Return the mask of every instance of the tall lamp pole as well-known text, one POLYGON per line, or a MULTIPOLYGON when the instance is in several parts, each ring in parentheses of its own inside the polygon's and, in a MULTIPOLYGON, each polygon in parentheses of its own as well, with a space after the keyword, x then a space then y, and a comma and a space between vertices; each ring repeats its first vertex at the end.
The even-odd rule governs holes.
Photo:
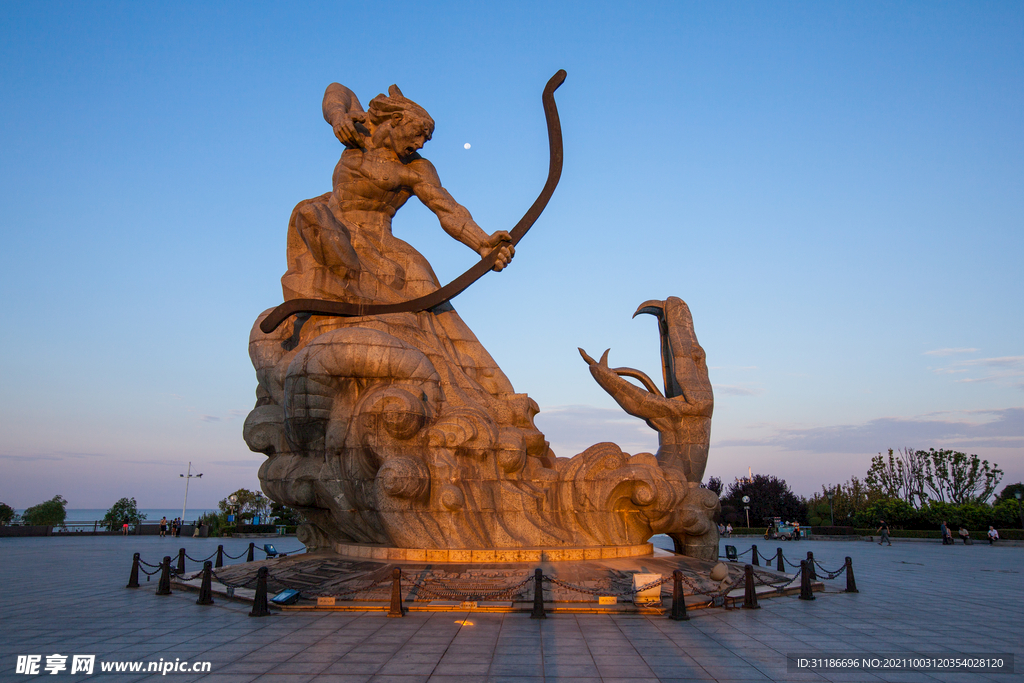
POLYGON ((1019 490, 1013 493, 1018 505, 1018 509, 1021 520, 1022 528, 1024 528, 1024 509, 1021 502, 1022 498, 1022 492, 1019 490))
POLYGON ((187 499, 189 480, 192 478, 200 478, 204 475, 200 473, 196 474, 191 474, 191 462, 188 463, 188 474, 180 474, 179 476, 186 479, 185 495, 184 498, 182 514, 181 519, 181 523, 184 524, 187 504, 187 499))
POLYGON ((749 517, 749 504, 750 500, 749 496, 743 496, 742 501, 744 503, 744 507, 746 514, 746 520, 748 530, 750 528, 749 517))

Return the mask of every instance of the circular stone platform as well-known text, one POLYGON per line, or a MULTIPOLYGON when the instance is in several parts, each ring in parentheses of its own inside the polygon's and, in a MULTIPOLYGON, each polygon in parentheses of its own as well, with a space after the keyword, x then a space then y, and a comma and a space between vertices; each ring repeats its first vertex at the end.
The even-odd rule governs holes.
POLYGON ((477 550, 465 549, 413 549, 361 544, 334 543, 333 548, 339 555, 354 558, 389 561, 458 563, 463 564, 490 564, 555 562, 610 559, 650 556, 654 551, 651 543, 627 546, 556 547, 544 548, 498 549, 477 550))

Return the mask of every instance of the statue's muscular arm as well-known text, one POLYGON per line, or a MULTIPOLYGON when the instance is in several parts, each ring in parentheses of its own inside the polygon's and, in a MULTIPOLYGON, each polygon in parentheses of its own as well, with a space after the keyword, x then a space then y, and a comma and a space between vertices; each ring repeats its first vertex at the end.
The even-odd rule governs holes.
POLYGON ((353 148, 366 148, 365 137, 369 131, 359 124, 365 123, 365 112, 356 95, 348 88, 338 83, 331 83, 326 89, 322 106, 324 119, 331 125, 338 140, 348 147, 353 148))
POLYGON ((515 251, 507 231, 496 231, 493 235, 489 235, 478 226, 467 209, 454 200, 442 186, 435 169, 427 159, 419 158, 408 164, 407 168, 411 171, 410 187, 417 198, 437 216, 442 227, 449 235, 468 246, 483 257, 495 247, 505 242, 493 269, 500 271, 511 261, 515 251))

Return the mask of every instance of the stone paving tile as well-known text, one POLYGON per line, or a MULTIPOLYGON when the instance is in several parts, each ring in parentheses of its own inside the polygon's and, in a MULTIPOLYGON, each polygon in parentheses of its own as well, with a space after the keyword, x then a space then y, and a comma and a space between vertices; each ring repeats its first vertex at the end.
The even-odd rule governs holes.
MULTIPOLYGON (((949 683, 1020 680, 1021 675, 888 672, 787 672, 787 653, 1013 653, 1024 667, 1024 617, 1020 608, 1023 549, 980 546, 948 548, 937 544, 896 542, 892 548, 857 542, 806 542, 783 549, 797 556, 810 549, 825 567, 839 566, 845 554, 853 557, 861 594, 843 594, 841 581, 809 603, 789 597, 761 601, 761 610, 691 610, 687 623, 643 616, 553 615, 540 622, 521 614, 414 613, 398 621, 377 613, 280 614, 266 619, 249 619, 249 605, 221 599, 212 607, 195 606, 195 593, 180 591, 165 597, 154 596, 155 580, 134 591, 123 588, 133 551, 150 561, 177 551, 161 539, 100 537, 76 539, 0 539, 0 586, 32 585, 32 592, 0 592, 0 681, 36 679, 12 674, 17 654, 96 654, 99 661, 153 661, 176 658, 213 663, 211 674, 174 674, 173 682, 249 683, 253 681, 347 683, 480 683, 484 681, 527 683, 632 681, 762 680, 805 681, 913 681, 949 683)), ((248 544, 242 539, 174 539, 194 557, 205 557, 223 540, 229 553, 238 555, 248 544)), ((127 683, 154 677, 146 674, 100 674, 92 678, 127 683)), ((750 541, 730 539, 742 552, 750 541)), ((761 552, 775 551, 768 543, 761 552)))

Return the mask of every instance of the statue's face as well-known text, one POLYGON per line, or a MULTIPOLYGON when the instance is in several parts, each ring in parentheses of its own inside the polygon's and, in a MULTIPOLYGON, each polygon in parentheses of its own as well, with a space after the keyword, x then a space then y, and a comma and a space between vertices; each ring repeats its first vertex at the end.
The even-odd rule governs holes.
POLYGON ((430 121, 406 115, 398 116, 392 119, 392 124, 390 140, 393 151, 402 159, 408 158, 417 152, 432 136, 433 126, 430 121))

